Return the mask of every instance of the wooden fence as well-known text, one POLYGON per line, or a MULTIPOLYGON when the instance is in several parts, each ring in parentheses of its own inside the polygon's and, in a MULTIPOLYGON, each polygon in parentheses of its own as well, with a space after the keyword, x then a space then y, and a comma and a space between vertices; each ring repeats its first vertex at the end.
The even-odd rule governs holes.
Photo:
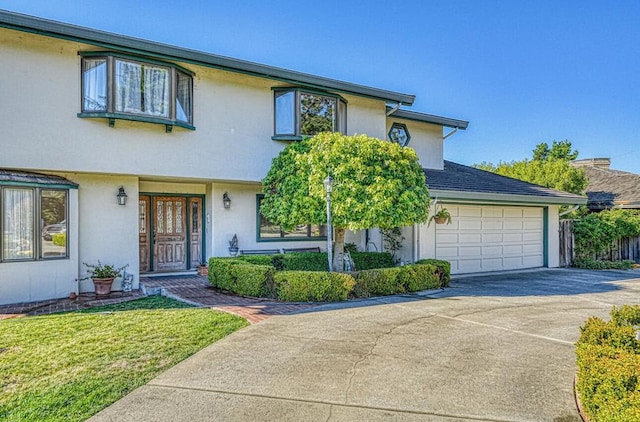
MULTIPOLYGON (((612 243, 606 251, 599 255, 593 257, 594 259, 618 261, 619 260, 631 260, 640 264, 640 237, 632 237, 620 239, 612 243)), ((559 263, 561 267, 568 267, 572 265, 575 258, 574 241, 574 236, 572 230, 573 220, 560 220, 559 233, 559 263)))

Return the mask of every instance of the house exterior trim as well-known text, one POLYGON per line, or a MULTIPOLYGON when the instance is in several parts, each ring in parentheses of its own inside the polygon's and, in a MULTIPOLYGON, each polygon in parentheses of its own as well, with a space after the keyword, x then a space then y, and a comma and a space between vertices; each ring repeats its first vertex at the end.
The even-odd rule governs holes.
POLYGON ((577 195, 564 197, 540 196, 476 192, 453 191, 433 189, 429 189, 430 196, 439 200, 466 202, 475 202, 482 201, 482 203, 498 203, 520 205, 537 205, 542 206, 550 204, 561 205, 585 205, 587 202, 587 198, 578 196, 577 195))
POLYGON ((300 86, 335 91, 407 105, 412 105, 415 99, 415 95, 400 93, 285 69, 174 46, 69 24, 12 12, 0 9, 0 27, 79 42, 109 49, 168 60, 172 60, 260 77, 295 84, 300 86))

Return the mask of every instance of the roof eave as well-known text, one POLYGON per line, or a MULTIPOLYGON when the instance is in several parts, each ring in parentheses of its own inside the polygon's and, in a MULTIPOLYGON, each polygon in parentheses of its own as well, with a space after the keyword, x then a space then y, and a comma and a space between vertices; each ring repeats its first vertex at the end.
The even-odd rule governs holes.
POLYGON ((246 74, 308 87, 324 89, 381 100, 391 103, 406 105, 412 105, 415 99, 414 95, 399 93, 289 70, 179 47, 69 24, 12 12, 0 9, 0 27, 74 41, 106 48, 188 63, 246 74))
MULTIPOLYGON (((416 112, 407 110, 399 109, 390 114, 394 117, 426 123, 435 124, 456 129, 466 130, 470 122, 462 120, 416 112)), ((392 110, 388 106, 387 110, 392 110)))
POLYGON ((478 192, 459 191, 435 189, 429 189, 430 196, 439 200, 449 200, 474 202, 503 203, 533 205, 587 205, 587 197, 573 196, 562 197, 560 196, 542 196, 478 192))

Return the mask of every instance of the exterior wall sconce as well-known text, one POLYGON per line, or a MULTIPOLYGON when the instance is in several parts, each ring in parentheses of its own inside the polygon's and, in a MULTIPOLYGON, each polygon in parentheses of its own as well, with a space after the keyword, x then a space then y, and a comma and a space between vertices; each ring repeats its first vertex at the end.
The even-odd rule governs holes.
POLYGON ((119 205, 123 206, 126 205, 127 199, 128 197, 123 186, 122 185, 119 189, 119 193, 116 195, 118 204, 119 205))
POLYGON ((231 200, 229 197, 227 192, 226 191, 223 195, 223 205, 225 209, 229 209, 231 205, 231 200))

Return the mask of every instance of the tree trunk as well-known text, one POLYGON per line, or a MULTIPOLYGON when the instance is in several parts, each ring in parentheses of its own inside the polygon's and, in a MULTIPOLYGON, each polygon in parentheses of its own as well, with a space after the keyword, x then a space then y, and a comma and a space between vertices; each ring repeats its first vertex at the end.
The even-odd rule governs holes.
POLYGON ((333 265, 333 270, 337 272, 344 272, 344 263, 343 256, 344 250, 345 228, 340 228, 334 227, 334 236, 335 242, 334 242, 333 265))

